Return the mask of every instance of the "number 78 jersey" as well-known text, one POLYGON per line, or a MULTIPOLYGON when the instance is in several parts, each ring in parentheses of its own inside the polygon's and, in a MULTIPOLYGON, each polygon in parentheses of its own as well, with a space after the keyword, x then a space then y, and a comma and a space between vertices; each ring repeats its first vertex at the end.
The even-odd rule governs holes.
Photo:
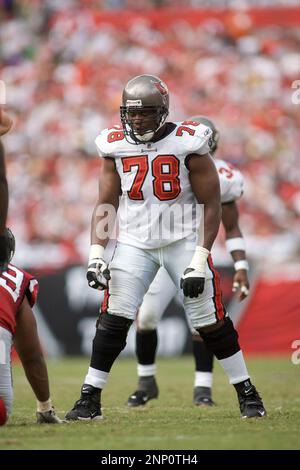
POLYGON ((162 247, 181 239, 194 235, 200 218, 196 216, 196 201, 190 183, 186 157, 191 154, 203 155, 209 152, 209 144, 212 132, 209 128, 198 122, 186 122, 177 123, 167 123, 167 134, 157 142, 142 143, 137 145, 129 143, 125 138, 122 130, 119 126, 103 130, 95 142, 100 156, 114 159, 117 171, 120 177, 122 194, 118 212, 119 234, 117 239, 121 242, 144 249, 150 249, 162 247))

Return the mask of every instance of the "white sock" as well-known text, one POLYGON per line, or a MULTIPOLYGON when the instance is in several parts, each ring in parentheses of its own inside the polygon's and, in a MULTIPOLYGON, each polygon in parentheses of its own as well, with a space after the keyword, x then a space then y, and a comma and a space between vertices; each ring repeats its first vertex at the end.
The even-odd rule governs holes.
POLYGON ((139 377, 143 377, 152 376, 156 375, 156 364, 146 365, 137 364, 137 372, 139 377))
POLYGON ((37 411, 40 412, 47 412, 51 410, 53 406, 52 403, 50 396, 49 399, 46 401, 42 402, 38 400, 37 401, 37 411))
POLYGON ((225 371, 229 379, 229 383, 233 385, 249 379, 249 375, 247 369, 244 359, 242 351, 238 351, 238 352, 228 358, 219 360, 219 362, 225 371))
POLYGON ((109 373, 89 367, 88 372, 88 374, 86 375, 84 383, 91 385, 97 388, 103 389, 107 382, 109 373))
POLYGON ((196 371, 195 374, 194 387, 205 387, 212 388, 213 376, 214 375, 210 372, 206 372, 196 371))

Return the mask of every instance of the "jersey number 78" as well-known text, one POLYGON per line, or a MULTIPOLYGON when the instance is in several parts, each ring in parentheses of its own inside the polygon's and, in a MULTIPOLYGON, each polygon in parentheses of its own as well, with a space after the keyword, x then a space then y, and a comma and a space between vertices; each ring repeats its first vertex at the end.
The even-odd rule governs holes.
MULTIPOLYGON (((175 199, 180 193, 181 189, 179 175, 179 161, 175 155, 158 155, 152 162, 151 167, 151 171, 153 178, 152 182, 153 188, 153 193, 159 200, 163 201, 175 199)), ((123 157, 122 160, 123 169, 124 173, 131 172, 133 166, 138 168, 132 185, 128 193, 128 197, 133 200, 143 200, 144 198, 142 188, 149 169, 147 154, 142 156, 123 157)))

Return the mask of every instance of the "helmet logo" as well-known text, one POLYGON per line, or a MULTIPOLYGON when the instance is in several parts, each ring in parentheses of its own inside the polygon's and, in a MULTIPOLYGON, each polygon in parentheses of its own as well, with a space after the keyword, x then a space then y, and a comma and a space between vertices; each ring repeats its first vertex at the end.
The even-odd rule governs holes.
POLYGON ((139 98, 138 100, 126 100, 126 107, 142 107, 142 102, 139 98))
POLYGON ((167 95, 168 94, 168 90, 166 86, 163 82, 155 82, 154 84, 155 86, 163 96, 167 95))

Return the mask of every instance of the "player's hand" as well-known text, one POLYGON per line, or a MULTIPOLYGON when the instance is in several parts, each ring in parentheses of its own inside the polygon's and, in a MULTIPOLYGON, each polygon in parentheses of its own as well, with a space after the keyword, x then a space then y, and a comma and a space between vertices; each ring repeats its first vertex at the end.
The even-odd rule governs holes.
POLYGON ((46 412, 36 412, 37 423, 40 424, 63 424, 68 422, 65 420, 60 419, 56 414, 56 413, 53 407, 52 408, 52 409, 46 412))
POLYGON ((237 271, 236 272, 233 279, 233 284, 232 291, 237 294, 237 299, 240 301, 244 300, 248 295, 249 293, 249 289, 250 287, 247 272, 248 271, 242 269, 237 271))
POLYGON ((89 263, 86 277, 88 281, 89 286, 95 289, 102 290, 107 289, 107 283, 110 279, 110 272, 107 263, 101 258, 89 259, 89 263))
POLYGON ((180 286, 183 290, 184 296, 192 298, 196 298, 204 291, 205 279, 205 273, 197 271, 192 268, 187 268, 184 272, 181 278, 180 282, 180 286))
POLYGON ((6 112, 0 107, 0 137, 8 133, 11 128, 13 124, 13 122, 12 120, 6 112))

